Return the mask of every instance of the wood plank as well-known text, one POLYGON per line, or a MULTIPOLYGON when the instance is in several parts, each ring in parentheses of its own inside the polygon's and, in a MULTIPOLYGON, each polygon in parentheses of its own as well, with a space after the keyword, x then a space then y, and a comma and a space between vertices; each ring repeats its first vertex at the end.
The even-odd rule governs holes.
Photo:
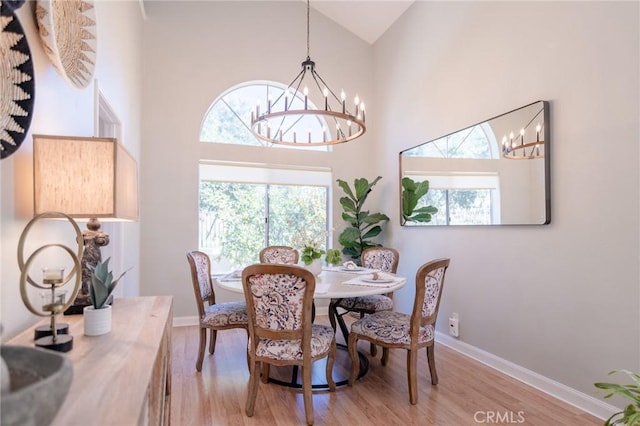
MULTIPOLYGON (((82 316, 78 315, 64 317, 63 322, 69 323, 70 333, 74 339, 74 348, 67 353, 74 366, 74 377, 68 394, 52 425, 100 424, 119 425, 134 425, 140 420, 148 402, 148 390, 153 378, 154 362, 158 356, 167 324, 172 321, 172 298, 168 296, 156 297, 118 298, 113 302, 112 323, 112 331, 104 335, 90 337, 84 335, 82 316)), ((29 328, 7 343, 13 345, 33 346, 33 328, 29 328)))
MULTIPOLYGON (((435 349, 439 380, 438 386, 431 386, 425 350, 419 352, 418 405, 410 405, 406 375, 406 351, 392 350, 386 368, 380 364, 380 352, 375 359, 369 355, 367 342, 361 342, 360 350, 370 359, 369 372, 352 387, 339 387, 336 392, 313 391, 315 425, 375 425, 386 424, 419 425, 474 425, 487 422, 487 415, 499 415, 515 424, 523 417, 524 424, 547 426, 553 424, 572 426, 602 425, 602 421, 519 381, 437 343, 435 349)), ((177 425, 265 425, 297 425, 306 423, 301 391, 273 384, 260 384, 254 417, 248 418, 244 412, 247 385, 249 376, 246 364, 246 332, 242 330, 227 330, 219 333, 215 355, 206 354, 201 374, 195 370, 198 346, 198 327, 174 327, 172 409, 172 422, 177 425)), ((318 377, 323 377, 324 363, 318 361, 314 369, 318 377)), ((327 317, 318 317, 315 322, 328 323, 327 317)), ((346 315, 345 321, 354 321, 346 315)))

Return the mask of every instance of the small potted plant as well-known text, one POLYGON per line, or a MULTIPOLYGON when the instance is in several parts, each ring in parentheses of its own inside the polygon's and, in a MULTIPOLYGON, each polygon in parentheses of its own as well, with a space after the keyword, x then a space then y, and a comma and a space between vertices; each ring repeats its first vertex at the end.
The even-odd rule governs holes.
POLYGON ((307 269, 308 269, 315 275, 321 274, 322 266, 321 259, 323 254, 326 252, 320 248, 316 243, 312 241, 304 244, 301 253, 301 259, 307 269))
POLYGON ((84 334, 88 336, 95 336, 107 333, 111 330, 111 306, 107 302, 115 289, 116 285, 128 270, 122 273, 117 279, 113 280, 113 274, 108 267, 110 257, 103 262, 98 262, 91 276, 91 283, 89 289, 92 305, 84 307, 84 334))
POLYGON ((336 266, 341 264, 342 262, 342 254, 340 250, 338 249, 328 249, 326 253, 325 259, 326 263, 332 266, 336 266))

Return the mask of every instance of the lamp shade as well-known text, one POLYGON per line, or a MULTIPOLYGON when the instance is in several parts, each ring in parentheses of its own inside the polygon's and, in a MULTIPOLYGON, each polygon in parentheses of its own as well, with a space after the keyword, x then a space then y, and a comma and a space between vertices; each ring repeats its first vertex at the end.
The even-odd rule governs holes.
POLYGON ((113 138, 77 137, 33 135, 34 149, 34 204, 35 214, 50 211, 63 212, 74 218, 84 219, 97 218, 109 220, 124 220, 133 221, 138 220, 137 166, 134 158, 113 138))

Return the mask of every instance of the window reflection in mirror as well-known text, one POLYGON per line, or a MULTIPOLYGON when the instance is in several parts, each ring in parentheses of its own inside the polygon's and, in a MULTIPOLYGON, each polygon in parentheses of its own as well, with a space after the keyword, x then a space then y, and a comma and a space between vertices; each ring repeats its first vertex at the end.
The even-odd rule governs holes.
POLYGON ((409 226, 440 225, 526 225, 550 223, 549 166, 549 110, 547 101, 539 101, 406 150, 400 153, 400 178, 408 177, 415 181, 429 180, 429 191, 419 201, 415 209, 431 205, 438 209, 429 222, 421 222, 401 220, 401 224, 409 226))

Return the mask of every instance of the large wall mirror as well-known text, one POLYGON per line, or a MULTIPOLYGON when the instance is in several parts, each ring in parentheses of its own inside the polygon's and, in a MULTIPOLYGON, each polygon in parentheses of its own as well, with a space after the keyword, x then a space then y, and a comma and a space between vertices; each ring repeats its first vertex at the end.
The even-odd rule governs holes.
POLYGON ((406 226, 461 225, 540 225, 550 223, 550 211, 549 146, 550 138, 548 101, 539 101, 400 152, 401 208, 401 224, 406 226), (429 191, 416 202, 421 182, 429 181, 429 191))

